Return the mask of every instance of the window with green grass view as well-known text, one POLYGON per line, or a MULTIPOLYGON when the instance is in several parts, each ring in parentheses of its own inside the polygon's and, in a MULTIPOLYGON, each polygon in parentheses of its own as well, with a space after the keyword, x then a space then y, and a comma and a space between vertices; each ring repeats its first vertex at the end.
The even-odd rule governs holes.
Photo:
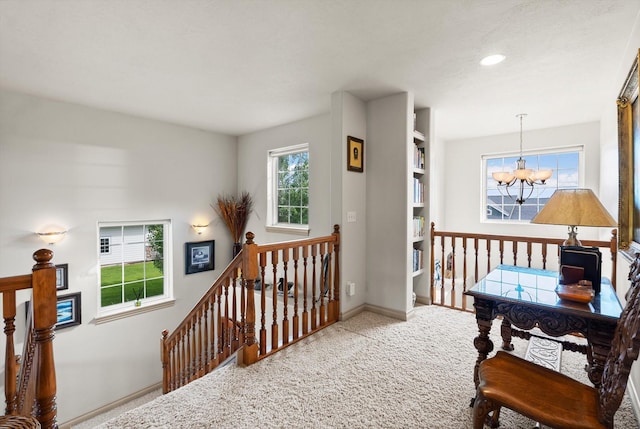
POLYGON ((169 247, 167 241, 168 235, 169 221, 157 221, 159 222, 122 224, 100 224, 99 229, 100 275, 100 304, 102 308, 112 308, 131 302, 168 297, 168 291, 164 249, 169 247))
POLYGON ((269 155, 271 196, 271 208, 270 225, 276 225, 307 226, 309 222, 309 157, 308 144, 304 144, 270 151, 269 155))

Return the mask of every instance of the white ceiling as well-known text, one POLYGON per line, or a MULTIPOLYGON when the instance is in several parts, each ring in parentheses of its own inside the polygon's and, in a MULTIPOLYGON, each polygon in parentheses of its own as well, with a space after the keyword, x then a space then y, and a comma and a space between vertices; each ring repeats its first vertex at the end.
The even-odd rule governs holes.
POLYGON ((436 133, 446 140, 518 131, 517 113, 528 112, 524 130, 598 120, 620 85, 614 78, 619 71, 630 67, 629 58, 621 58, 640 7, 639 0, 201 0, 0 0, 0 87, 235 135, 240 135, 329 111, 331 92, 344 89, 365 100, 401 91, 414 92, 416 106, 434 108, 436 133), (479 66, 480 58, 495 53, 507 55, 506 61, 490 68, 479 66))

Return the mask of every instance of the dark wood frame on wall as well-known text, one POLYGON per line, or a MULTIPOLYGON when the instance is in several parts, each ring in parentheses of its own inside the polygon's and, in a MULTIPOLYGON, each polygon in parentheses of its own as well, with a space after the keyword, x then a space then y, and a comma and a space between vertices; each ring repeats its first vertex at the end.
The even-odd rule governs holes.
POLYGON ((190 242, 185 243, 185 274, 189 274, 207 271, 214 270, 215 250, 215 240, 206 240, 208 241, 190 242), (196 256, 192 253, 199 249, 205 249, 206 247, 208 254, 204 260, 197 260, 196 256))
POLYGON ((634 157, 640 160, 640 139, 638 111, 638 90, 639 74, 638 63, 640 54, 639 50, 617 100, 618 116, 618 147, 619 169, 619 249, 631 259, 636 251, 640 251, 640 191, 634 194, 634 189, 640 189, 640 181, 636 182, 636 178, 640 173, 639 161, 634 162, 634 157))
POLYGON ((362 172, 364 171, 364 140, 351 136, 347 136, 347 168, 349 171, 362 172))

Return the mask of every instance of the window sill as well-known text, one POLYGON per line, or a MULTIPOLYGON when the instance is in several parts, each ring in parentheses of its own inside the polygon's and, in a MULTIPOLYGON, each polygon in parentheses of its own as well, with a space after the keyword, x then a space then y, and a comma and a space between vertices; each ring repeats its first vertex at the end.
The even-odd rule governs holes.
POLYGON ((266 225, 266 231, 269 232, 281 233, 285 233, 304 236, 308 236, 310 231, 309 226, 298 227, 279 225, 266 225))
POLYGON ((134 303, 131 301, 132 308, 122 308, 97 315, 94 320, 96 324, 101 324, 152 311, 173 306, 175 303, 175 298, 170 298, 162 300, 144 303, 144 301, 140 307, 135 307, 134 303))

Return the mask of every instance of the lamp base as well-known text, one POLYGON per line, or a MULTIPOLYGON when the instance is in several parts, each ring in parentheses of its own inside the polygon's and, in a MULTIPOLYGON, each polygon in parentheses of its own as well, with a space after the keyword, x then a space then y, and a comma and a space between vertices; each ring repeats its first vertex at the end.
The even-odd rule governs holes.
POLYGON ((568 229, 568 238, 563 242, 563 246, 581 246, 581 242, 577 239, 577 227, 575 226, 569 226, 568 229))

